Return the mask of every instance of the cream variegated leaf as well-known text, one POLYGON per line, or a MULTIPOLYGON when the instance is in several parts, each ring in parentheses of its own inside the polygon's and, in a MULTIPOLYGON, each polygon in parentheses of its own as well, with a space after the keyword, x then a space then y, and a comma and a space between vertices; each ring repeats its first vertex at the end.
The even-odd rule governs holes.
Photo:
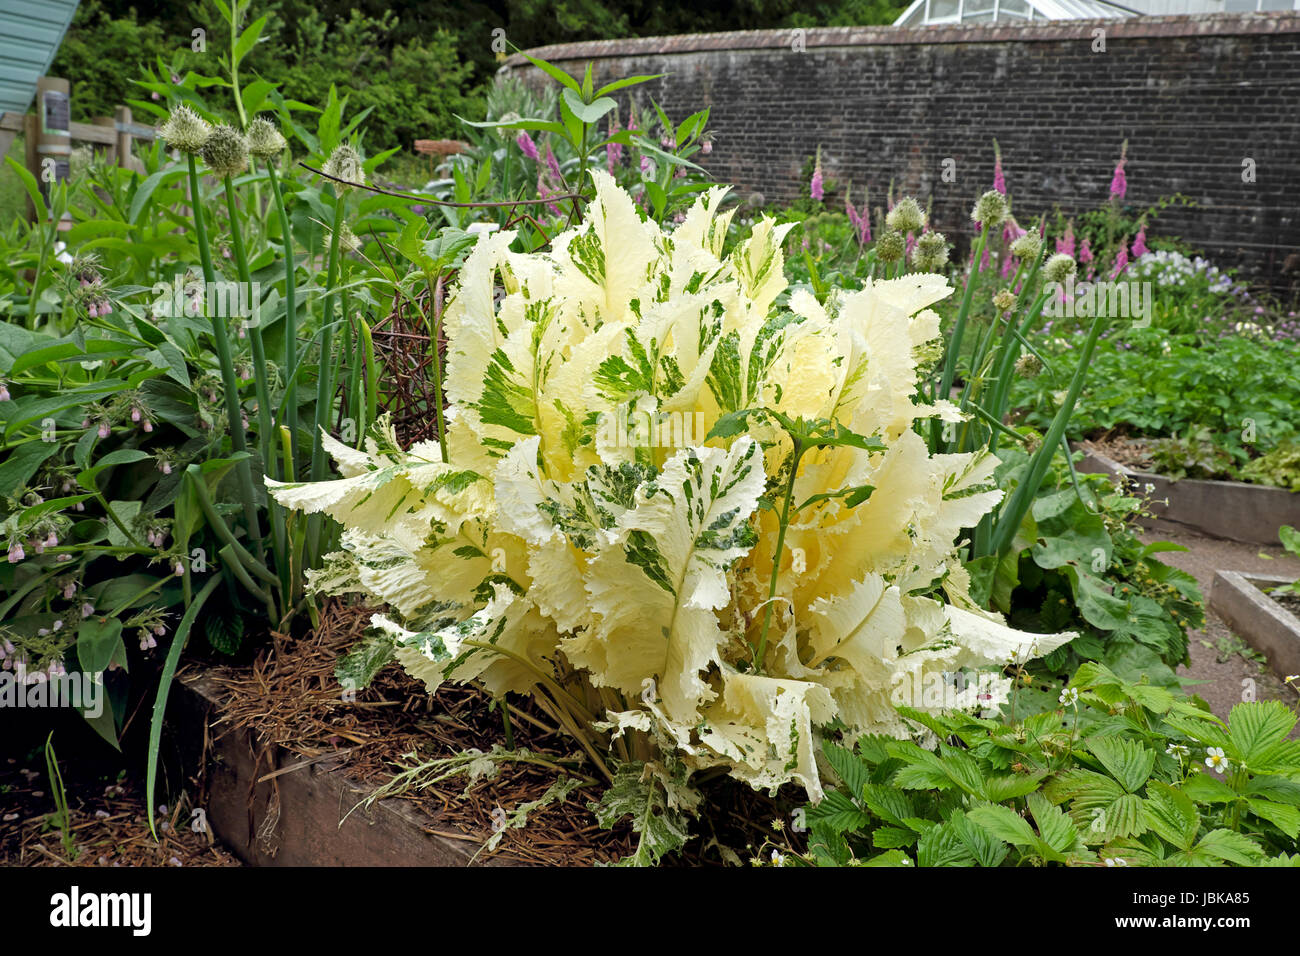
POLYGON ((620 518, 621 537, 616 544, 602 547, 589 564, 585 585, 598 620, 587 645, 570 649, 569 655, 580 667, 592 662, 595 681, 637 694, 645 677, 656 679, 669 718, 690 723, 702 702, 714 695, 701 673, 719 661, 718 650, 724 636, 714 612, 729 603, 726 570, 752 547, 753 533, 749 520, 765 485, 761 449, 748 438, 735 442, 730 450, 688 447, 668 460, 658 478, 638 488, 636 506, 620 518))

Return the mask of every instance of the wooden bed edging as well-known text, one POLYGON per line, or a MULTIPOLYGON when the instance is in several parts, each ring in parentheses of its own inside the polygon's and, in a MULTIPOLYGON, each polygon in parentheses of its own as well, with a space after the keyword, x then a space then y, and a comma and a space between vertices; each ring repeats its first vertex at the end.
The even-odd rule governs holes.
POLYGON ((1086 456, 1076 467, 1083 472, 1108 474, 1118 478, 1126 478, 1142 487, 1149 484, 1154 488, 1147 496, 1153 499, 1151 510, 1157 519, 1156 526, 1164 522, 1211 536, 1252 544, 1278 545, 1278 529, 1283 525, 1300 526, 1300 495, 1281 488, 1227 481, 1211 481, 1191 479, 1173 480, 1157 474, 1135 471, 1082 443, 1071 446, 1086 456))
POLYGON ((1259 585, 1269 587, 1290 582, 1292 578, 1284 576, 1242 573, 1218 569, 1212 582, 1209 604, 1241 638, 1267 657, 1269 663, 1277 673, 1284 675, 1300 674, 1300 619, 1266 595, 1259 585))
MULTIPOLYGON (((194 738, 187 749, 197 758, 206 735, 212 741, 207 760, 207 820, 214 834, 249 866, 467 866, 480 844, 477 840, 460 840, 434 833, 439 822, 400 799, 382 800, 370 808, 357 807, 340 826, 342 818, 373 789, 350 780, 335 757, 304 765, 303 758, 277 747, 274 768, 254 766, 255 745, 250 731, 213 726, 222 711, 220 686, 203 674, 180 678, 175 688, 176 717, 185 723, 187 737, 194 738), (253 782, 279 770, 274 779, 253 782)), ((510 865, 491 856, 480 857, 483 865, 510 865)))

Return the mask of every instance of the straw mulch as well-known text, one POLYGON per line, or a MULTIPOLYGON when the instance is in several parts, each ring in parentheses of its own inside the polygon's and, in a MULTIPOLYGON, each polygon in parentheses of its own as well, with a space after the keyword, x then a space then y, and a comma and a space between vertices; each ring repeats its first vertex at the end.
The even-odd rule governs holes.
MULTIPOLYGON (((210 729, 214 737, 233 730, 250 730, 262 773, 270 769, 276 746, 302 759, 279 756, 278 767, 319 759, 341 765, 350 779, 371 792, 392 779, 399 765, 410 765, 413 752, 421 760, 458 755, 473 747, 485 752, 504 740, 502 717, 487 694, 471 687, 443 686, 432 697, 394 665, 386 668, 350 702, 343 699, 334 671, 337 657, 351 647, 367 625, 371 610, 332 600, 323 610, 320 628, 299 639, 277 634, 250 667, 209 669, 208 674, 226 691, 221 714, 210 729)), ((508 829, 495 852, 478 854, 476 862, 582 866, 614 861, 632 852, 636 839, 626 823, 610 831, 600 829, 587 805, 603 792, 599 784, 576 788, 565 801, 531 813, 524 828, 508 829)), ((493 833, 493 816, 540 797, 558 779, 555 770, 529 764, 503 763, 495 779, 481 779, 465 793, 466 781, 458 777, 401 797, 438 820, 428 830, 480 847, 493 833)), ((789 817, 789 807, 723 778, 706 786, 706 808, 691 827, 695 834, 680 863, 723 863, 723 846, 744 858, 771 833, 771 820, 789 817)), ((515 747, 562 759, 574 758, 581 752, 573 740, 550 729, 551 720, 521 697, 511 699, 511 722, 515 747)), ((588 762, 582 771, 596 777, 588 762)))

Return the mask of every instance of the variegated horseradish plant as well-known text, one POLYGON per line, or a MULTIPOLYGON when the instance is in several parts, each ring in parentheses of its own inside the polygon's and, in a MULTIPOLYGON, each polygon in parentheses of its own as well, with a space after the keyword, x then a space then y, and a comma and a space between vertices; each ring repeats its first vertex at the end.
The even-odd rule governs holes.
MULTIPOLYGON (((616 808, 631 807, 638 782, 667 786, 661 807, 690 805, 680 786, 690 771, 718 766, 759 788, 797 781, 814 801, 822 795, 814 753, 821 728, 908 736, 891 700, 927 709, 916 689, 944 676, 1049 652, 1074 636, 1017 632, 972 602, 954 539, 1001 500, 990 480, 997 459, 983 453, 930 455, 913 422, 960 415, 950 403, 917 404, 918 366, 938 354, 939 316, 927 307, 951 293, 945 278, 925 273, 877 282, 826 301, 798 292, 785 312, 772 307, 786 283, 780 246, 786 228, 762 218, 726 258, 721 255, 730 215, 718 213, 725 188, 708 191, 672 232, 640 218, 630 197, 598 171, 596 194, 581 225, 555 238, 550 253, 511 253, 512 232, 482 235, 464 263, 447 315, 447 459, 434 441, 403 450, 382 423, 359 451, 321 435, 342 476, 334 481, 268 485, 282 506, 331 515, 344 526, 342 546, 310 580, 320 593, 361 595, 383 608, 371 619, 379 637, 363 651, 371 670, 393 656, 431 691, 444 681, 477 683, 495 695, 528 694, 578 740, 608 779, 616 808)), ((650 860, 685 836, 646 811, 641 855, 650 860)), ((1009 683, 998 676, 971 684, 957 704, 996 706, 1009 683)))

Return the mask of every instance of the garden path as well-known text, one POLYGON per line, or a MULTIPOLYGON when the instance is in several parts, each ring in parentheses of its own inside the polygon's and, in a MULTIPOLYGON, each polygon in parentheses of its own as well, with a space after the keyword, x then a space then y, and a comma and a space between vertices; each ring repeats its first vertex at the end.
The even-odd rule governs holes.
MULTIPOLYGON (((1244 679, 1254 680, 1258 699, 1280 699, 1293 706, 1297 703, 1297 690, 1287 687, 1257 653, 1230 629, 1220 617, 1207 607, 1205 627, 1190 634, 1190 666, 1178 668, 1179 677, 1203 683, 1187 686, 1188 691, 1200 695, 1218 716, 1226 718, 1232 706, 1241 701, 1244 679)), ((1215 571, 1220 569, 1250 572, 1300 576, 1300 560, 1289 555, 1279 546, 1265 547, 1208 537, 1184 530, 1169 530, 1169 526, 1162 524, 1158 530, 1141 533, 1142 541, 1167 540, 1187 547, 1189 551, 1161 553, 1159 559, 1194 575, 1207 601, 1215 571)))

